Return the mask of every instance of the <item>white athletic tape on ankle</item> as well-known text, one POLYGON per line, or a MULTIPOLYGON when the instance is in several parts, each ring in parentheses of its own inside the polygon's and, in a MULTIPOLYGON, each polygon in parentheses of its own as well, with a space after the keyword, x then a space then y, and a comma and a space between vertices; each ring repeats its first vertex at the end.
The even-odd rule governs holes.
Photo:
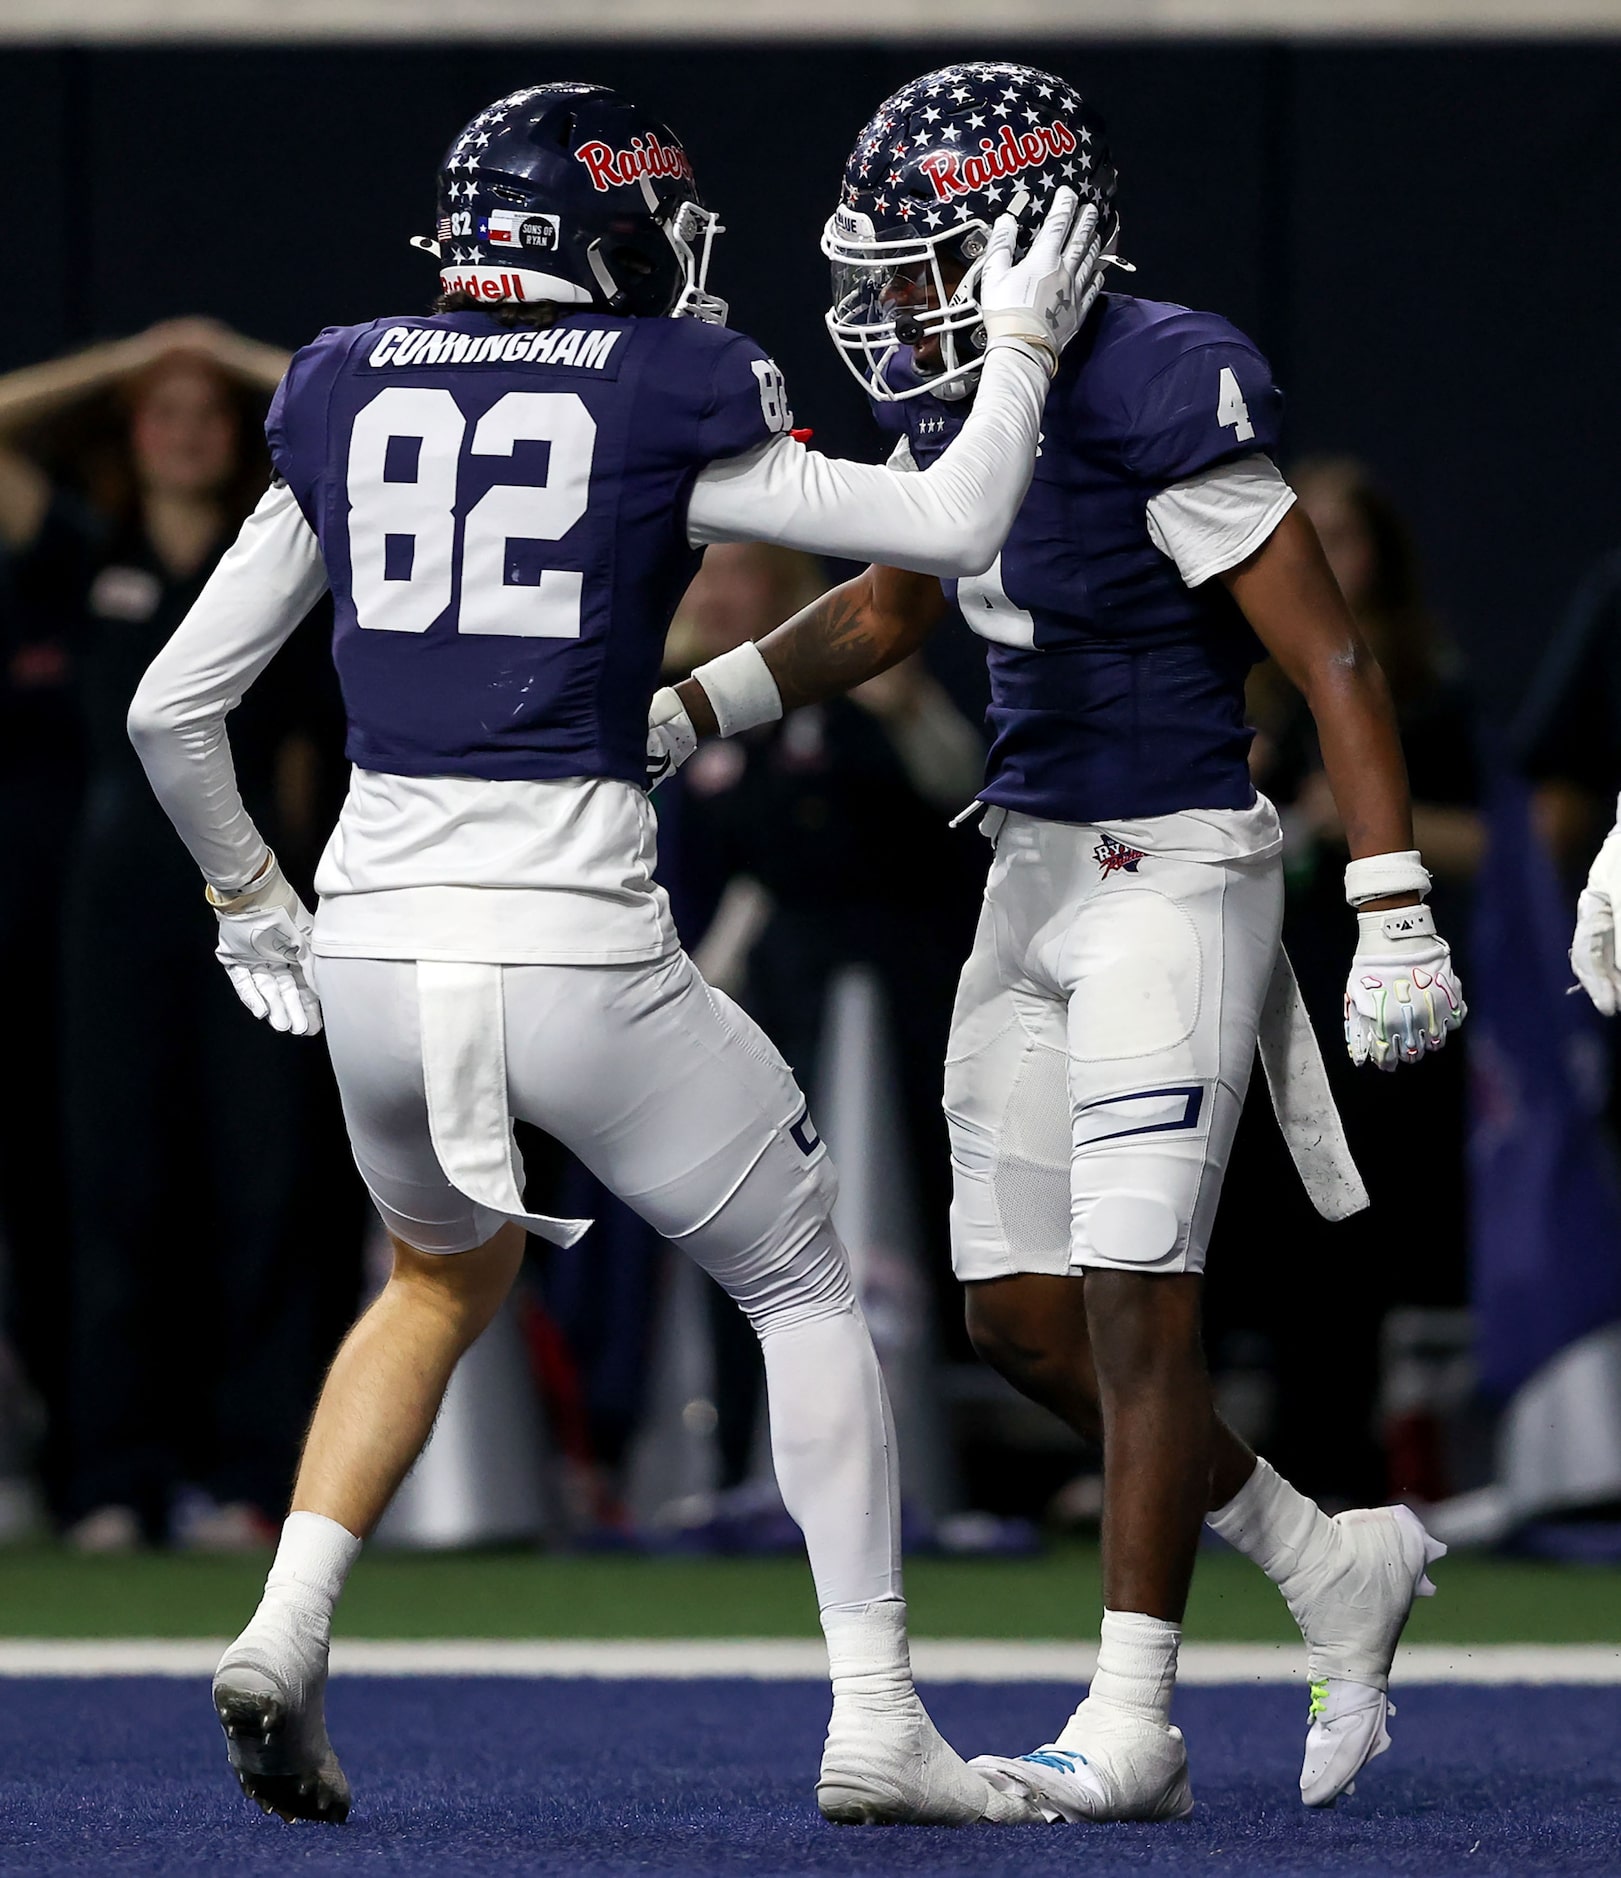
POLYGON ((783 714, 782 699, 775 680, 755 642, 747 642, 694 669, 692 676, 700 683, 714 711, 720 736, 728 737, 754 726, 779 720, 783 714))
POLYGON ((1345 868, 1345 898, 1352 907, 1359 907, 1371 900, 1406 893, 1428 894, 1432 885, 1430 873, 1424 868, 1419 850, 1411 850, 1352 859, 1345 868))

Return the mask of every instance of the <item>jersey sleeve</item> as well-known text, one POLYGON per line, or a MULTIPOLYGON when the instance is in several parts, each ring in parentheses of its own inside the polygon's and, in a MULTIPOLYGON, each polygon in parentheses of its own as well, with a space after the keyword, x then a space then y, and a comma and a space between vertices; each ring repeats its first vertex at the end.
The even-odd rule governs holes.
POLYGON ((1265 357, 1230 327, 1224 336, 1208 338, 1185 348, 1149 376, 1134 400, 1124 454, 1128 469, 1144 483, 1162 489, 1224 462, 1258 455, 1276 455, 1280 445, 1283 401, 1265 357))
POLYGON ((265 435, 275 475, 290 488, 306 520, 316 527, 316 489, 325 466, 327 433, 325 418, 327 398, 355 328, 328 328, 316 340, 296 353, 273 397, 266 420, 265 435))
POLYGON ((1201 471, 1159 491, 1148 501, 1146 518, 1149 535, 1155 546, 1175 563, 1185 584, 1192 588, 1241 564, 1268 539, 1297 497, 1269 457, 1257 454, 1201 471))
POLYGON ((791 430, 794 422, 783 377, 775 362, 747 336, 736 334, 713 355, 708 396, 696 415, 696 456, 704 463, 742 455, 791 430))

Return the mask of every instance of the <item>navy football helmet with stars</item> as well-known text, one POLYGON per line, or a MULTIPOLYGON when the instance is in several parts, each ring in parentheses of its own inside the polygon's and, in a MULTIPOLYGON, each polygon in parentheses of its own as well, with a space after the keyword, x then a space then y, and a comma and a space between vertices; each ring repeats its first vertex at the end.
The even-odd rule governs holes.
POLYGON ((1066 81, 1025 65, 972 61, 940 68, 908 83, 884 102, 859 136, 847 163, 840 203, 825 226, 821 246, 833 265, 833 301, 825 319, 836 346, 870 397, 888 402, 929 393, 950 399, 966 396, 982 363, 985 340, 978 302, 978 283, 990 229, 1000 215, 1012 212, 1022 228, 1017 251, 1027 246, 1056 188, 1066 183, 1098 208, 1105 255, 1111 255, 1118 224, 1114 206, 1117 180, 1102 123, 1066 81), (931 364, 914 363, 916 353, 930 340, 931 364))
POLYGON ((727 304, 706 291, 707 265, 720 222, 700 203, 688 157, 672 131, 606 87, 565 81, 517 91, 484 109, 453 142, 439 173, 436 239, 418 238, 414 244, 442 260, 442 288, 484 300, 547 300, 566 306, 593 306, 615 314, 687 316, 724 324, 727 304))

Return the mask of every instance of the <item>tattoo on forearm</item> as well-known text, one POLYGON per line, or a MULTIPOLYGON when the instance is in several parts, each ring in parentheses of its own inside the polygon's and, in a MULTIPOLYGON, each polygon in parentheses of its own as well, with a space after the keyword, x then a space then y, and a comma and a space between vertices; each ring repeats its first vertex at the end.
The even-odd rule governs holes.
POLYGON ((905 647, 892 644, 873 619, 870 595, 861 582, 833 590, 762 640, 761 650, 781 692, 785 711, 820 701, 848 690, 882 671, 904 655, 905 647))

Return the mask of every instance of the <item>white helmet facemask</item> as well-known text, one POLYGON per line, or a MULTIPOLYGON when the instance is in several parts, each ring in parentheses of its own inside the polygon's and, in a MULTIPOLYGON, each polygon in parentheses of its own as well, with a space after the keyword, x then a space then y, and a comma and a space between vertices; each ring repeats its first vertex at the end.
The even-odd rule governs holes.
POLYGON ((927 394, 950 400, 966 396, 982 364, 985 336, 977 292, 990 230, 983 221, 969 220, 914 239, 877 239, 869 217, 840 207, 825 225, 820 246, 832 264, 832 301, 824 320, 841 356, 870 398, 892 403, 927 394), (934 337, 940 341, 940 367, 925 374, 908 366, 920 347, 934 337))

